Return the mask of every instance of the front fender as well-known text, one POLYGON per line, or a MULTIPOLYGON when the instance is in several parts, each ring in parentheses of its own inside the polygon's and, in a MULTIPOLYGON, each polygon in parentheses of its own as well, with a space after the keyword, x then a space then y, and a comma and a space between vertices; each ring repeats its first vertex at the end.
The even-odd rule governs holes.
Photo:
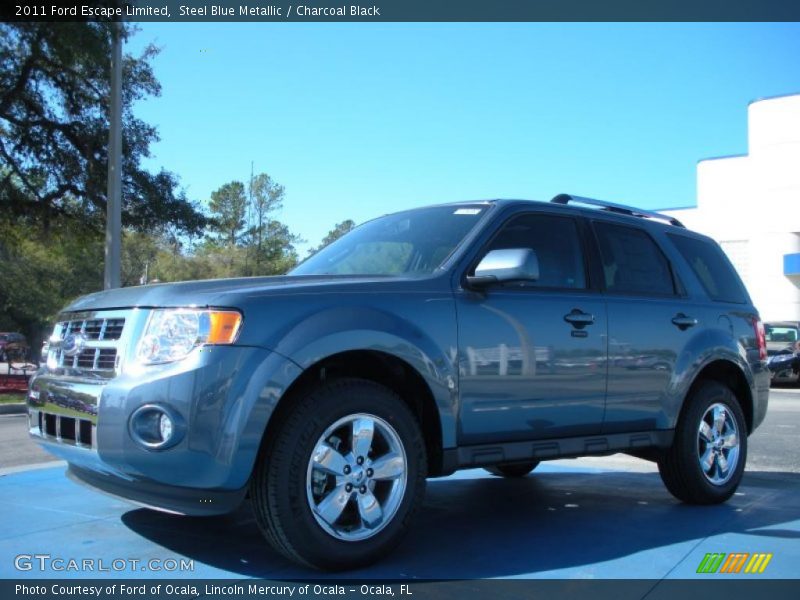
POLYGON ((455 367, 455 318, 452 300, 441 299, 424 302, 424 311, 417 310, 413 320, 406 316, 372 307, 354 306, 334 307, 317 312, 300 321, 281 338, 274 347, 275 351, 289 358, 304 370, 329 357, 348 351, 365 350, 380 352, 393 356, 409 364, 425 381, 433 396, 440 418, 444 447, 455 447, 458 388, 457 371, 455 367))

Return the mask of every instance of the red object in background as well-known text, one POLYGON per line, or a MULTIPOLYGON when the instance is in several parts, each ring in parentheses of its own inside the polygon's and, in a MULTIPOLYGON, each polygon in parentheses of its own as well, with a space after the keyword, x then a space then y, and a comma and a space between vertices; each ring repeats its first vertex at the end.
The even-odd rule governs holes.
MULTIPOLYGON (((20 393, 24 394, 27 390, 29 377, 25 376, 0 376, 0 393, 20 393)), ((24 402, 24 395, 20 400, 24 402)))

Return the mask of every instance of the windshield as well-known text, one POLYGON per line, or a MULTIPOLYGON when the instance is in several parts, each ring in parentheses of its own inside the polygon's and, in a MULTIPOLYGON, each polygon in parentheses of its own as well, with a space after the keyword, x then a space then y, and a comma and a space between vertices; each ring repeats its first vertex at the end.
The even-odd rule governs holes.
POLYGON ((790 327, 774 326, 767 325, 765 328, 766 332, 766 341, 771 342, 787 342, 789 343, 798 341, 798 329, 790 327))
POLYGON ((387 276, 431 274, 452 252, 477 223, 488 207, 484 205, 459 205, 423 208, 381 217, 363 224, 310 257, 288 274, 293 275, 383 275, 387 276))

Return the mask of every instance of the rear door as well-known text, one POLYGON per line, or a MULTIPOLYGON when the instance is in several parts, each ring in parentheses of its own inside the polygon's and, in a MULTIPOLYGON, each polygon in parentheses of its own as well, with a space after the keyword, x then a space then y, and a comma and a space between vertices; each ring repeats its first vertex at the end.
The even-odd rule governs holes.
POLYGON ((585 249, 579 233, 585 225, 579 217, 541 212, 521 212, 507 218, 491 241, 486 244, 468 269, 474 273, 474 267, 485 254, 494 249, 531 248, 538 258, 540 277, 534 282, 499 285, 480 291, 461 290, 456 294, 458 322, 458 350, 460 374, 460 422, 459 443, 463 445, 588 435, 599 433, 603 418, 606 380, 606 318, 604 301, 599 293, 591 289, 586 267, 585 249))
POLYGON ((608 383, 603 433, 646 431, 667 427, 667 414, 672 412, 670 386, 678 357, 696 330, 699 321, 697 311, 685 298, 671 264, 659 246, 646 229, 626 224, 598 219, 593 222, 606 297, 608 316, 608 383))

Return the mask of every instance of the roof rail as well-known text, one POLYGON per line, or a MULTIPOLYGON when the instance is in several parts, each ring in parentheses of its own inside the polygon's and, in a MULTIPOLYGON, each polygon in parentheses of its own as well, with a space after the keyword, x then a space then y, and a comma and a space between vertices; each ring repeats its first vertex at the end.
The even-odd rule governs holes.
POLYGON ((621 214, 632 216, 655 219, 667 222, 674 226, 685 228, 685 226, 676 218, 656 212, 596 199, 568 194, 559 194, 550 201, 553 203, 565 205, 571 202, 600 207, 604 210, 621 214))

